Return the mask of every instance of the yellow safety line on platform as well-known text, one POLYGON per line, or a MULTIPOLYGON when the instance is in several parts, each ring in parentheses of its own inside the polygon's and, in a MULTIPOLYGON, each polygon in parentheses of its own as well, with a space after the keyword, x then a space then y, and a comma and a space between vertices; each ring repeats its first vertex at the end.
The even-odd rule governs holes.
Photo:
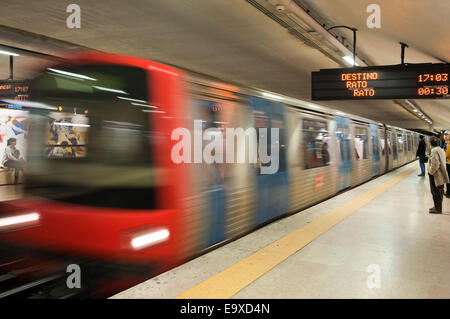
POLYGON ((178 299, 191 299, 206 298, 223 299, 231 297, 289 257, 337 224, 383 193, 416 170, 415 167, 406 170, 394 176, 388 180, 341 206, 288 234, 208 279, 181 294, 176 297, 178 299))

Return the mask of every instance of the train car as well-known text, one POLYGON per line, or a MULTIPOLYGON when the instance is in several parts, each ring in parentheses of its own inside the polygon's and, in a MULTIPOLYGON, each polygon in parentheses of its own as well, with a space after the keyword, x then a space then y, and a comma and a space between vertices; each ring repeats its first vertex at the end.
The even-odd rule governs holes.
POLYGON ((337 127, 335 119, 330 114, 314 112, 306 109, 301 109, 290 106, 288 112, 287 120, 288 146, 288 162, 290 187, 289 196, 290 200, 289 211, 294 212, 300 209, 308 206, 324 198, 330 197, 337 192, 339 188, 345 188, 351 186, 344 181, 345 187, 341 186, 343 182, 339 179, 339 173, 343 171, 342 178, 346 179, 351 169, 350 162, 346 163, 350 157, 350 148, 345 148, 343 143, 337 143, 336 134, 343 134, 337 127), (344 172, 346 164, 348 164, 348 172, 344 172))
POLYGON ((183 235, 188 225, 186 211, 179 199, 185 197, 189 186, 186 167, 175 163, 165 154, 170 154, 169 142, 171 132, 182 125, 184 95, 183 72, 165 65, 142 59, 99 53, 88 53, 76 57, 69 62, 49 68, 33 81, 33 105, 30 111, 30 136, 28 146, 28 165, 26 173, 25 197, 20 200, 2 203, 1 212, 3 220, 9 221, 1 230, 0 237, 5 243, 46 255, 50 252, 71 263, 82 264, 87 273, 95 273, 93 279, 101 273, 119 269, 133 273, 152 273, 164 267, 176 265, 186 255, 183 235))
MULTIPOLYGON (((403 144, 404 130, 295 99, 264 91, 231 84, 147 60, 104 53, 83 53, 45 70, 33 80, 33 101, 30 105, 30 132, 24 199, 0 203, 0 219, 10 222, 0 230, 0 240, 6 245, 60 258, 66 263, 81 263, 86 267, 97 270, 90 279, 99 287, 115 280, 97 274, 114 268, 116 276, 139 274, 139 281, 173 267, 219 244, 237 237, 287 214, 291 214, 412 160, 403 144), (277 170, 266 175, 263 170, 274 163, 263 161, 259 155, 255 162, 237 160, 242 154, 245 159, 251 150, 249 143, 236 141, 234 154, 228 153, 228 128, 239 128, 251 134, 255 128, 255 141, 266 135, 268 154, 278 150, 277 170), (184 160, 174 161, 174 149, 181 140, 190 146, 175 154, 184 160), (209 144, 200 142, 200 148, 195 147, 199 141, 220 141, 221 147, 211 150, 209 144), (201 158, 205 152, 219 160, 210 163, 201 158), (272 129, 279 135, 272 140, 272 129)), ((135 283, 127 279, 116 291, 135 283)))

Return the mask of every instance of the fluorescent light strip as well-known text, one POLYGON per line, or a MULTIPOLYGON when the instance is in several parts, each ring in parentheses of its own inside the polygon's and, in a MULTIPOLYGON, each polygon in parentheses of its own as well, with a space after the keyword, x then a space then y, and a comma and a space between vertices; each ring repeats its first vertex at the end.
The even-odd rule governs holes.
POLYGON ((411 106, 413 109, 414 107, 414 106, 409 100, 405 100, 405 102, 411 106))
POLYGON ((117 98, 124 100, 135 102, 143 103, 147 103, 147 101, 143 100, 134 99, 125 97, 117 96, 117 98))
POLYGON ((127 94, 128 94, 128 93, 122 90, 113 89, 99 86, 92 86, 95 88, 99 90, 110 92, 116 93, 127 94))
POLYGON ((5 227, 13 225, 21 224, 35 221, 39 220, 39 216, 40 217, 38 213, 29 213, 31 214, 27 214, 15 216, 10 217, 0 218, 0 227, 5 227))
POLYGON ((263 95, 270 98, 281 99, 282 99, 284 98, 280 96, 275 94, 270 93, 262 92, 263 95))
POLYGON ((79 124, 73 123, 57 122, 52 123, 55 125, 66 126, 84 127, 90 127, 90 125, 88 124, 79 124))
POLYGON ((21 101, 9 99, 0 99, 0 100, 5 102, 9 104, 12 104, 30 108, 40 109, 53 110, 57 110, 58 108, 41 103, 29 101, 21 101))
POLYGON ((93 81, 97 81, 97 79, 93 78, 83 75, 70 72, 60 70, 51 68, 48 68, 48 70, 53 71, 51 72, 58 73, 64 75, 81 79, 91 80, 93 81))
POLYGON ((135 103, 131 103, 132 105, 141 106, 142 106, 150 108, 156 108, 158 107, 146 104, 135 103))
POLYGON ((144 235, 138 236, 132 239, 131 242, 131 246, 136 249, 139 249, 150 246, 165 240, 169 237, 170 233, 167 229, 164 229, 156 231, 144 235))
POLYGON ((0 50, 0 54, 12 56, 20 56, 19 54, 8 51, 2 50, 0 50))
POLYGON ((155 110, 142 110, 142 112, 146 112, 157 113, 165 113, 167 112, 155 110))
POLYGON ((355 64, 353 59, 353 58, 349 56, 344 56, 343 59, 347 62, 352 65, 354 64, 356 66, 358 66, 358 63, 355 62, 355 64))

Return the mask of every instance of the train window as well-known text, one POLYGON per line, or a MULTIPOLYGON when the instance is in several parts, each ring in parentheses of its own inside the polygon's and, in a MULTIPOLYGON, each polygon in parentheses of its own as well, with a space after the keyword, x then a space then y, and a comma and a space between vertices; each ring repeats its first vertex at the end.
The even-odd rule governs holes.
POLYGON ((49 113, 46 131, 47 138, 45 151, 49 159, 50 158, 56 159, 69 158, 79 158, 86 157, 87 153, 87 148, 88 128, 90 127, 88 117, 83 114, 64 113, 56 112, 49 113))
POLYGON ((380 143, 381 152, 381 156, 385 156, 385 152, 386 144, 385 146, 386 140, 385 142, 384 132, 382 128, 381 127, 378 131, 378 135, 380 143))
POLYGON ((385 156, 385 141, 384 137, 380 137, 380 142, 381 150, 382 152, 381 151, 382 156, 385 156))
POLYGON ((398 152, 403 152, 404 148, 403 150, 404 144, 404 137, 402 133, 403 132, 397 132, 397 140, 398 148, 398 152))
POLYGON ((370 128, 371 133, 372 149, 372 155, 373 159, 375 162, 380 160, 380 150, 379 143, 380 145, 378 134, 378 127, 374 126, 371 125, 370 128))
POLYGON ((151 158, 149 148, 149 140, 155 137, 149 133, 149 122, 148 117, 155 108, 147 103, 146 82, 146 73, 143 69, 122 66, 100 65, 85 65, 65 69, 59 68, 53 68, 33 82, 37 93, 34 98, 50 105, 58 105, 58 112, 52 112, 48 114, 49 127, 47 151, 48 158, 84 158, 89 161, 121 165, 149 165, 151 158), (75 148, 66 145, 80 145, 75 148), (87 146, 88 139, 91 144, 87 146))
POLYGON ((397 160, 397 145, 398 143, 396 141, 396 134, 394 130, 392 133, 391 131, 391 140, 393 152, 393 159, 396 160, 397 160))
POLYGON ((85 65, 66 68, 54 68, 36 78, 32 84, 35 89, 33 100, 48 106, 57 106, 57 110, 49 112, 40 111, 33 115, 30 132, 30 143, 33 159, 29 164, 26 191, 34 195, 82 205, 119 208, 154 209, 156 204, 156 193, 154 188, 159 184, 157 169, 154 165, 153 145, 168 137, 161 136, 152 129, 152 121, 164 113, 148 103, 147 86, 147 72, 139 68, 111 65, 85 65))
POLYGON ((359 160, 368 159, 369 154, 368 145, 368 129, 364 127, 355 126, 355 138, 354 136, 356 158, 359 160))
POLYGON ((304 168, 307 169, 330 165, 330 155, 328 147, 329 140, 329 136, 327 128, 327 122, 323 121, 316 120, 310 119, 303 119, 303 140, 304 168))
POLYGON ((121 96, 128 99, 133 98, 137 103, 147 97, 146 76, 145 70, 139 68, 116 65, 108 65, 84 65, 61 68, 63 67, 48 68, 47 72, 40 75, 37 81, 32 81, 32 90, 34 98, 56 96, 80 98, 83 97, 90 98, 94 96, 97 98, 104 98, 121 96))
POLYGON ((410 152, 412 148, 411 137, 411 135, 409 134, 407 134, 407 148, 408 152, 410 152))

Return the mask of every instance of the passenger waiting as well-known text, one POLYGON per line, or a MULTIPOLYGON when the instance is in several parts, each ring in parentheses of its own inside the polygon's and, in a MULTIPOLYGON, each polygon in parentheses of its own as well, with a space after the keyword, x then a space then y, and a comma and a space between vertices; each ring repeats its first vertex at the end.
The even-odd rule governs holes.
POLYGON ((421 171, 421 174, 417 175, 420 176, 425 176, 425 163, 427 162, 426 153, 426 146, 424 138, 424 136, 420 134, 418 148, 415 156, 419 158, 419 163, 421 171))
POLYGON ((23 171, 23 167, 24 163, 23 159, 20 158, 20 154, 19 150, 15 148, 17 141, 15 138, 9 138, 7 141, 7 147, 5 148, 5 152, 3 157, 2 164, 3 166, 14 169, 14 184, 18 184, 20 171, 23 171))
POLYGON ((434 207, 429 210, 429 213, 433 213, 438 214, 442 213, 442 204, 444 192, 444 184, 449 183, 449 177, 447 173, 445 159, 446 154, 440 146, 439 148, 440 142, 439 138, 433 137, 431 140, 431 144, 432 148, 429 161, 428 170, 429 177, 430 181, 430 187, 433 198, 434 203, 434 207))

